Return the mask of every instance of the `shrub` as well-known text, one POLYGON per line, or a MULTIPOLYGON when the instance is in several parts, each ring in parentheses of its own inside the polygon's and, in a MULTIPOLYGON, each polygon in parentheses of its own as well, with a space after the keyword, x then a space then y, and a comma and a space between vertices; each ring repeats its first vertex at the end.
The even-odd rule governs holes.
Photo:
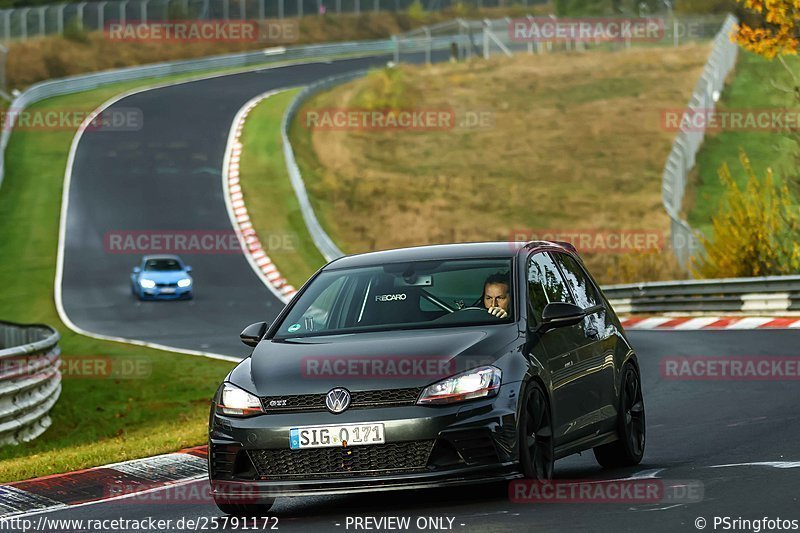
POLYGON ((748 177, 744 188, 740 188, 732 177, 726 164, 719 169, 719 179, 726 188, 717 214, 712 217, 713 239, 701 238, 706 254, 692 260, 694 273, 705 278, 728 277, 740 277, 793 274, 800 270, 800 245, 796 240, 800 232, 800 219, 797 212, 797 203, 786 184, 779 185, 774 182, 771 169, 767 170, 764 179, 759 179, 744 151, 740 151, 740 161, 748 177))

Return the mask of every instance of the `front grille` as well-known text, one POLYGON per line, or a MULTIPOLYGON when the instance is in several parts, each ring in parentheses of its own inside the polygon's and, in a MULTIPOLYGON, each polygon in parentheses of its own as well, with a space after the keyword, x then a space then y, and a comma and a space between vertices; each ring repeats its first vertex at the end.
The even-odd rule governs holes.
POLYGON ((175 283, 156 283, 156 286, 159 287, 177 287, 177 282, 173 282, 175 283))
POLYGON ((345 447, 337 447, 300 450, 280 449, 252 450, 248 452, 258 474, 262 479, 279 480, 361 477, 420 472, 424 471, 434 442, 433 440, 417 441, 345 447))
MULTIPOLYGON (((401 389, 363 391, 351 392, 351 402, 348 409, 379 407, 394 407, 414 405, 423 388, 405 388, 401 389)), ((274 396, 262 398, 262 405, 267 413, 326 411, 325 400, 327 393, 317 394, 274 396)))

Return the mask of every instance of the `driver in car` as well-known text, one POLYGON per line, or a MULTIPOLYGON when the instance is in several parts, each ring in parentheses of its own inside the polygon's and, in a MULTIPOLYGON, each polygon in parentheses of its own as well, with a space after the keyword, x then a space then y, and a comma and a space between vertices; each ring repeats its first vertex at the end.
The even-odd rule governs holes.
POLYGON ((509 298, 509 280, 507 274, 498 273, 490 275, 485 281, 484 284, 482 300, 483 306, 492 315, 498 318, 505 318, 508 316, 509 298))

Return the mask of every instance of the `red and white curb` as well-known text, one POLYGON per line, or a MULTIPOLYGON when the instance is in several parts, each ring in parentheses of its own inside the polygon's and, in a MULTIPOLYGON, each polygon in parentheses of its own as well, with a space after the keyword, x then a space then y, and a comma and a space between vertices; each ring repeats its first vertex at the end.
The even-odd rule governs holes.
POLYGON ((242 153, 242 145, 240 139, 247 116, 260 102, 280 91, 273 90, 258 96, 247 102, 239 111, 234 119, 228 140, 223 168, 223 186, 230 217, 239 240, 243 245, 244 252, 254 270, 260 277, 267 287, 271 289, 282 301, 288 302, 297 291, 281 274, 266 252, 254 228, 248 213, 240 182, 240 165, 242 153))
POLYGON ((0 520, 23 515, 36 514, 64 508, 90 504, 96 502, 140 497, 166 487, 177 486, 207 478, 207 446, 200 446, 173 453, 97 467, 78 471, 0 485, 0 520))
POLYGON ((764 329, 800 329, 800 317, 756 317, 738 316, 716 317, 711 316, 693 317, 666 317, 662 316, 640 317, 624 317, 620 319, 623 327, 629 330, 741 330, 764 329))

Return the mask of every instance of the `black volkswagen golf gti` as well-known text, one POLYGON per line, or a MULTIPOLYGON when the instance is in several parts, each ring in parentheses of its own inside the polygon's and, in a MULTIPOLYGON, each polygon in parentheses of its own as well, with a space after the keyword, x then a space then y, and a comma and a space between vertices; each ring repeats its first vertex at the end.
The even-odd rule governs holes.
POLYGON ((213 399, 209 430, 209 468, 212 492, 220 509, 233 515, 266 512, 276 497, 435 487, 522 477, 545 480, 552 478, 554 460, 591 448, 601 466, 637 465, 645 450, 645 416, 638 361, 614 311, 569 244, 537 241, 529 243, 477 243, 428 246, 347 256, 333 261, 314 275, 271 325, 260 322, 247 327, 240 337, 255 350, 228 375, 213 399))

